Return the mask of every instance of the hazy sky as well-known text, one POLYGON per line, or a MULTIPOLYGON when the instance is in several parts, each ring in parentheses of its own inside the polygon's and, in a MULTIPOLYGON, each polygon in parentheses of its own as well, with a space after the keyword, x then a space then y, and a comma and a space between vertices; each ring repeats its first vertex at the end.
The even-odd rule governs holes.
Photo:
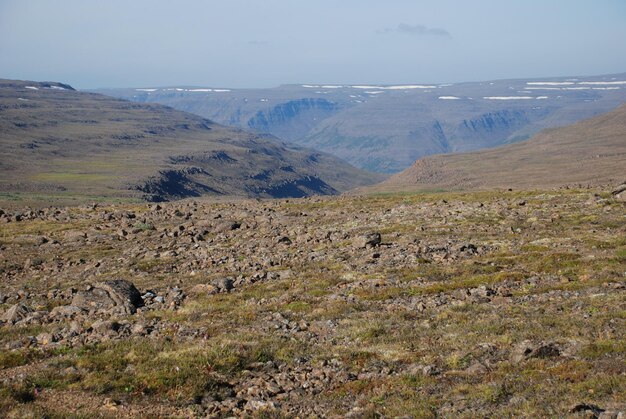
POLYGON ((0 0, 0 78, 63 81, 80 88, 185 85, 224 87, 268 87, 290 83, 394 83, 471 81, 503 78, 606 74, 626 71, 626 0, 288 0, 0 0))

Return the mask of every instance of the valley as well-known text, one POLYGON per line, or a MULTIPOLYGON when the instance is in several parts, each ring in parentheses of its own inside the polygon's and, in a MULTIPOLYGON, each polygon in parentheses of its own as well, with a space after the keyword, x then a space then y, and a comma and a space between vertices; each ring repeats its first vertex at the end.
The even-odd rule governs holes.
POLYGON ((0 1, 0 418, 73 418, 380 419, 517 418, 626 419, 626 42, 626 1, 328 1, 88 1, 0 1))
MULTIPOLYGON (((566 126, 545 130, 529 139, 514 138, 500 145, 502 132, 518 133, 563 111, 539 107, 492 110, 458 128, 489 149, 424 157, 391 178, 358 169, 335 157, 262 133, 223 126, 202 117, 157 104, 139 103, 74 90, 67 83, 7 81, 0 83, 1 126, 0 185, 0 406, 9 416, 192 417, 332 417, 551 416, 618 417, 626 408, 625 335, 626 226, 624 222, 626 144, 625 107, 566 126)), ((285 133, 315 129, 313 120, 337 118, 338 107, 321 100, 303 99, 252 119, 256 128, 281 126, 285 133), (308 126, 298 119, 304 114, 316 115, 308 126)), ((436 141, 441 152, 457 148, 446 125, 437 121, 431 128, 414 131, 413 141, 436 141)), ((369 139, 352 146, 392 150, 391 142, 369 139)))
POLYGON ((626 101, 626 73, 602 76, 504 80, 447 84, 372 85, 289 85, 264 89, 246 89, 179 87, 116 89, 103 89, 96 92, 143 103, 159 103, 208 118, 222 124, 274 135, 282 139, 332 154, 360 168, 381 173, 396 173, 408 168, 416 159, 433 154, 472 151, 525 140, 544 129, 563 126, 613 110, 626 101))

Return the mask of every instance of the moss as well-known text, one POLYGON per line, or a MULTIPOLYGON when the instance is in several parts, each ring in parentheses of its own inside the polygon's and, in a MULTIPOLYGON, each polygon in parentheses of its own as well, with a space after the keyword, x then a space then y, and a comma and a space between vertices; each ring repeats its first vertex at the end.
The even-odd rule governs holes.
POLYGON ((587 346, 581 351, 580 355, 585 358, 592 359, 608 357, 616 357, 626 359, 626 341, 622 340, 599 340, 592 343, 587 346))

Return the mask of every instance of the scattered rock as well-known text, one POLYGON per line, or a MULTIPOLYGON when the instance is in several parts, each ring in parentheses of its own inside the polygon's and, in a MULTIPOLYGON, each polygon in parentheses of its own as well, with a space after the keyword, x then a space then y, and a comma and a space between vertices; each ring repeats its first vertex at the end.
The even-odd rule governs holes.
POLYGON ((525 340, 516 345, 511 354, 511 363, 517 364, 528 359, 535 358, 548 358, 560 356, 560 351, 557 345, 553 343, 541 344, 535 344, 529 340, 525 340))
POLYGON ((575 405, 573 408, 570 409, 570 413, 574 413, 589 412, 596 416, 604 412, 605 410, 596 405, 584 403, 583 403, 575 405))
POLYGON ((615 199, 621 202, 626 202, 626 183, 622 184, 612 191, 612 194, 615 199))
POLYGON ((479 362, 476 362, 471 365, 465 370, 468 374, 477 375, 484 374, 488 372, 488 370, 483 364, 479 362))
POLYGON ((214 281, 213 281, 212 285, 213 285, 217 288, 219 292, 227 292, 233 289, 234 285, 234 282, 232 278, 221 278, 214 281))
POLYGON ((381 245, 381 234, 377 232, 370 232, 357 237, 353 241, 353 246, 357 248, 372 248, 381 245))
POLYGON ((277 238, 277 243, 282 244, 289 245, 293 244, 292 243, 291 239, 288 238, 290 237, 284 236, 277 238))
POLYGON ((29 307, 20 303, 18 303, 9 308, 5 313, 2 318, 3 321, 10 324, 15 324, 27 318, 34 311, 29 307))
POLYGON ((143 301, 139 292, 131 282, 122 279, 118 279, 95 284, 94 287, 86 291, 78 292, 74 297, 72 301, 72 305, 86 310, 105 311, 113 313, 130 314, 134 314, 137 308, 143 306, 143 301))
POLYGON ((38 344, 43 345, 49 345, 49 344, 57 341, 56 337, 52 334, 43 332, 45 333, 40 333, 36 338, 38 344))
POLYGON ((83 309, 79 307, 72 305, 68 305, 64 306, 58 306, 53 308, 50 313, 50 317, 54 318, 59 317, 71 317, 82 313, 83 309))
POLYGON ((196 285, 192 287, 189 293, 193 295, 200 295, 215 294, 219 292, 219 288, 215 285, 211 284, 196 284, 196 285))

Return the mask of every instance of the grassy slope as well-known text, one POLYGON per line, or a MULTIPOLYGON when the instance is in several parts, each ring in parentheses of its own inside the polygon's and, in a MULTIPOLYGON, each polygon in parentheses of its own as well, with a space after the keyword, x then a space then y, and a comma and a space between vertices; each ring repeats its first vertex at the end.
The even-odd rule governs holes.
POLYGON ((626 106, 622 106, 615 111, 565 127, 545 131, 527 141, 480 152, 429 157, 419 160, 410 168, 371 189, 375 190, 422 190, 443 188, 448 189, 470 189, 547 187, 564 185, 616 183, 623 182, 626 165, 626 106))

